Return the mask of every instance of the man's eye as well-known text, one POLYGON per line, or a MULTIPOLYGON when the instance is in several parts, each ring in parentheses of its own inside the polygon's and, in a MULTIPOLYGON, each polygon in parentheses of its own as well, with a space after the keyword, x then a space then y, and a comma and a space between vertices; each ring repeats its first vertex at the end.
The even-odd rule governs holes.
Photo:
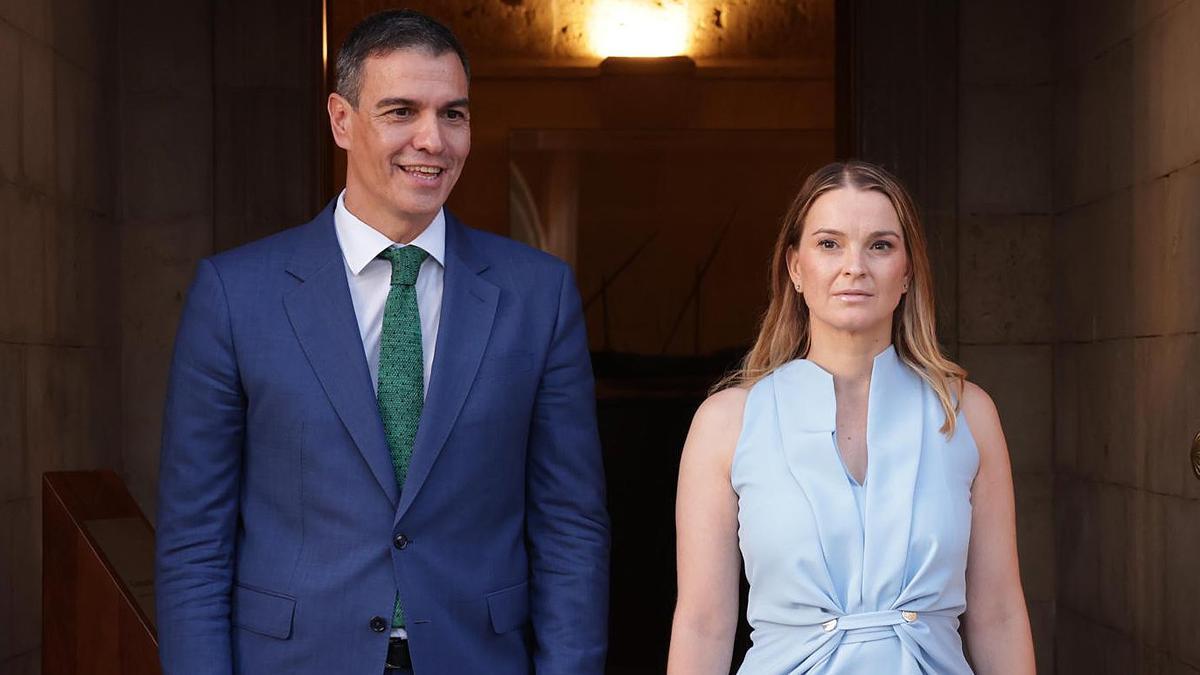
POLYGON ((410 108, 397 108, 389 111, 390 115, 394 117, 406 118, 411 116, 412 112, 410 108))
POLYGON ((466 116, 464 112, 459 110, 448 110, 444 113, 447 119, 457 121, 466 119, 466 116))

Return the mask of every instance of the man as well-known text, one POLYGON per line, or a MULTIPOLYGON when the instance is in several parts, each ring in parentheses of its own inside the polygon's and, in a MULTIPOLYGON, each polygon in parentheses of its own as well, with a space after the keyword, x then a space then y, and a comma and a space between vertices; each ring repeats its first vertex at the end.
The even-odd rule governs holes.
POLYGON ((586 336, 577 290, 565 264, 507 239, 469 229, 442 208, 470 152, 467 58, 449 29, 415 12, 393 11, 369 17, 349 35, 337 61, 337 91, 327 100, 332 132, 349 157, 345 191, 312 222, 201 262, 187 301, 178 334, 166 409, 158 517, 157 602, 161 659, 166 673, 328 674, 601 673, 606 645, 609 536, 586 336))

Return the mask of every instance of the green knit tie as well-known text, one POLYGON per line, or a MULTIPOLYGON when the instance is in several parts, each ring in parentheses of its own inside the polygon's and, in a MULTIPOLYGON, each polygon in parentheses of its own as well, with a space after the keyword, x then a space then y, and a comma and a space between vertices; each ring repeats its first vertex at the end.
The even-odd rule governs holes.
MULTIPOLYGON (((422 333, 415 287, 419 269, 428 253, 417 246, 389 247, 378 256, 392 263, 391 287, 386 301, 380 343, 377 396, 379 409, 389 447, 397 484, 402 491, 408 471, 424 398, 422 333)), ((404 627, 405 621, 401 601, 397 594, 392 627, 404 627)))

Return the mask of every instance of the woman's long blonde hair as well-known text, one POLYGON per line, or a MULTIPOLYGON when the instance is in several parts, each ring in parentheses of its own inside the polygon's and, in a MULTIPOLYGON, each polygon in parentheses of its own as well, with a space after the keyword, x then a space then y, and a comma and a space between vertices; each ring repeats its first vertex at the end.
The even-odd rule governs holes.
POLYGON ((851 160, 828 164, 809 175, 790 206, 772 254, 768 306, 755 342, 738 369, 721 380, 713 390, 751 385, 786 363, 808 355, 811 339, 809 312, 801 294, 796 292, 788 272, 787 253, 799 244, 805 220, 814 202, 823 194, 841 188, 876 191, 887 197, 898 215, 911 272, 910 286, 893 315, 892 340, 900 359, 915 370, 935 391, 945 412, 945 422, 940 431, 950 437, 954 432, 959 400, 967 372, 943 354, 937 341, 933 285, 924 232, 912 200, 899 181, 882 168, 865 162, 851 160))

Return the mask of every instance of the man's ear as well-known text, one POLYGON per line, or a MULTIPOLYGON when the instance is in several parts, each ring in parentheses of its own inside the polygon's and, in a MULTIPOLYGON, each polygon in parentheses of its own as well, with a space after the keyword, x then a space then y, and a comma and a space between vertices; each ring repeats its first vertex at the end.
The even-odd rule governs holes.
POLYGON ((327 101, 327 108, 329 116, 332 134, 336 144, 345 151, 350 148, 353 131, 353 115, 354 107, 343 97, 336 92, 330 94, 327 101))

